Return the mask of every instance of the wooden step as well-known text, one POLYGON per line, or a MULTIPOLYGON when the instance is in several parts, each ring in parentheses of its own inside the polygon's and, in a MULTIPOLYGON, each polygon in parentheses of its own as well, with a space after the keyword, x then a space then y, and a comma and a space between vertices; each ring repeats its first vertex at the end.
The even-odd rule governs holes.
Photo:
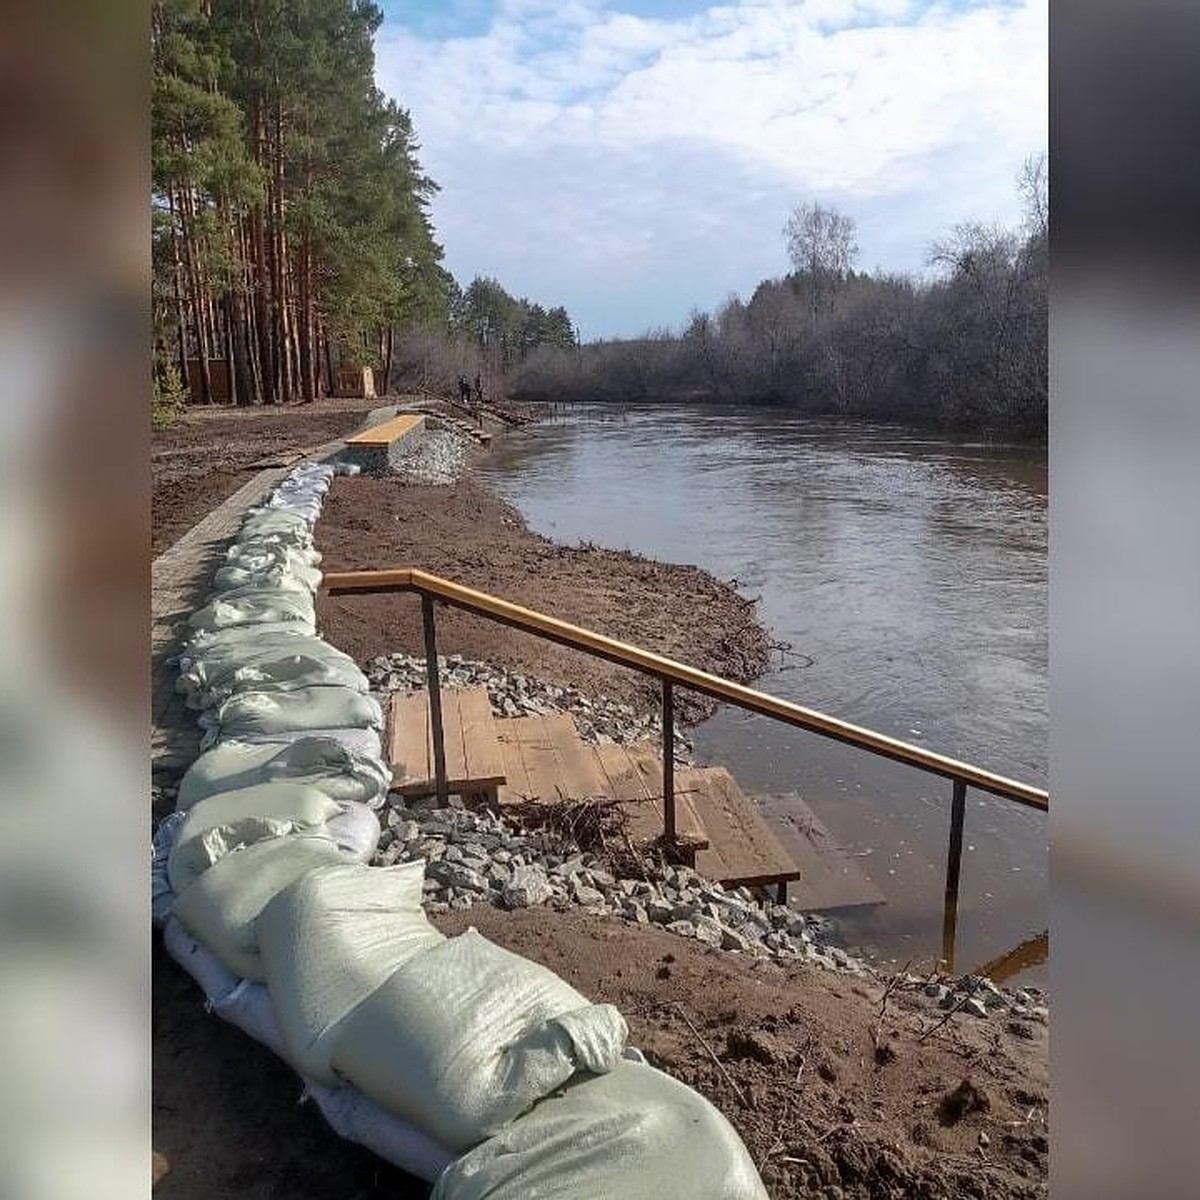
POLYGON ((800 870, 800 879, 789 887, 790 902, 798 907, 815 911, 885 904, 886 897, 869 878, 857 860, 849 856, 820 822, 813 811, 797 794, 754 797, 758 812, 800 870))
MULTIPOLYGON (((503 755, 486 689, 480 687, 467 689, 451 688, 440 691, 448 790, 455 794, 484 794, 493 799, 498 788, 506 779, 503 755)), ((393 693, 389 709, 389 756, 394 776, 392 790, 406 796, 430 795, 436 791, 432 737, 427 691, 423 689, 409 694, 393 693)))
MULTIPOLYGON (((594 799, 619 801, 629 823, 629 834, 634 843, 647 843, 663 833, 661 764, 654 749, 610 744, 600 745, 584 742, 570 714, 559 714, 497 720, 496 724, 508 782, 497 791, 500 804, 594 799)), ((686 795, 677 792, 676 817, 678 840, 692 850, 707 846, 708 839, 686 795)))
POLYGON ((534 801, 553 802, 602 798, 607 795, 606 781, 588 745, 582 741, 570 713, 558 713, 498 720, 496 726, 507 781, 497 794, 501 805, 534 801))
MULTIPOLYGON (((628 819, 630 837, 636 843, 649 842, 660 836, 664 831, 662 762, 658 751, 647 746, 614 744, 591 746, 607 782, 608 794, 619 801, 628 819)), ((691 797, 676 771, 676 839, 686 850, 699 850, 709 846, 709 838, 696 810, 691 797)))
POLYGON ((727 885, 757 886, 798 880, 802 875, 800 869, 760 815, 755 804, 742 793, 727 770, 715 768, 683 768, 676 776, 680 789, 688 791, 709 840, 709 847, 696 853, 694 868, 704 876, 727 885))

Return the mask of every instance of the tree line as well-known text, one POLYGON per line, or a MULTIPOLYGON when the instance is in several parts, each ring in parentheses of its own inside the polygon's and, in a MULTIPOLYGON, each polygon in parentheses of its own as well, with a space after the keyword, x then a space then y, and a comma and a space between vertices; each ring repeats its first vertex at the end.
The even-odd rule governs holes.
POLYGON ((514 396, 529 401, 634 401, 648 399, 697 399, 779 405, 811 414, 836 414, 1038 439, 1046 436, 1048 383, 1048 183, 1045 157, 1029 158, 1017 179, 1026 218, 1018 231, 975 223, 960 225, 929 249, 930 277, 854 271, 858 250, 852 218, 814 202, 796 206, 783 231, 792 270, 784 277, 761 282, 747 302, 734 297, 713 313, 694 313, 682 331, 654 330, 638 338, 597 341, 567 352, 546 348, 531 356, 513 381, 514 396))
POLYGON ((495 279, 477 279, 463 290, 446 269, 428 208, 438 186, 421 168, 411 115, 374 84, 374 37, 383 15, 370 0, 152 0, 152 214, 155 395, 177 403, 186 388, 192 400, 206 403, 226 394, 239 405, 301 401, 334 392, 339 367, 372 366, 386 389, 398 378, 419 378, 432 388, 446 387, 459 372, 508 372, 540 346, 564 348, 576 342, 567 312, 511 297, 495 279))

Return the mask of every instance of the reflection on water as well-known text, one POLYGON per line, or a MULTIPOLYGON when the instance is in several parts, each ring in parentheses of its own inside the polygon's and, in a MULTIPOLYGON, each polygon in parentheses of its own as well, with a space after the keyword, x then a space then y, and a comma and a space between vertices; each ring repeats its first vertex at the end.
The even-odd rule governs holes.
MULTIPOLYGON (((760 600, 759 613, 775 638, 790 645, 755 686, 1044 787, 1047 772, 1046 463, 1045 451, 983 445, 879 426, 804 420, 766 411, 671 405, 625 409, 583 408, 504 441, 483 468, 490 485, 520 508, 534 528, 565 542, 587 540, 704 567, 760 600)), ((843 917, 845 936, 899 961, 931 959, 938 954, 950 783, 734 709, 725 709, 695 732, 698 755, 728 765, 745 790, 778 793, 798 789, 889 899, 886 907, 843 917)), ((1046 926, 1045 817, 973 791, 968 797, 959 925, 958 962, 985 962, 1046 926)))

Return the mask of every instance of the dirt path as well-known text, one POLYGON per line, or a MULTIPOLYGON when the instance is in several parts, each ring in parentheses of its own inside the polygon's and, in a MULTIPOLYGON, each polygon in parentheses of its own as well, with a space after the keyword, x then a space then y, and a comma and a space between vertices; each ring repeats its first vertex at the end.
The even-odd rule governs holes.
MULTIPOLYGON (((518 512, 468 477, 452 487, 403 486, 393 481, 359 477, 338 479, 327 497, 315 534, 327 570, 413 565, 741 682, 761 673, 769 647, 752 605, 734 589, 695 567, 655 562, 632 554, 593 547, 564 547, 528 530, 518 512)), ((438 616, 439 651, 490 661, 561 684, 573 683, 586 692, 607 694, 647 708, 658 703, 657 685, 634 672, 455 610, 441 609, 438 616)), ((423 654, 419 604, 413 596, 323 598, 317 610, 325 637, 360 661, 395 651, 423 654)), ((699 719, 711 706, 693 693, 680 692, 677 702, 684 719, 699 719)))

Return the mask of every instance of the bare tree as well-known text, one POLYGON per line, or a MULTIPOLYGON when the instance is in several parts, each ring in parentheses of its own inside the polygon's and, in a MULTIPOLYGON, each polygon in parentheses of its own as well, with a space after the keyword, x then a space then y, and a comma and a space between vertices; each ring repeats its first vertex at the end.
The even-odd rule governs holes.
POLYGON ((794 207, 783 229, 788 254, 796 271, 809 276, 812 300, 812 318, 815 326, 821 310, 830 306, 836 286, 848 273, 858 255, 855 223, 849 216, 815 202, 807 202, 794 207))
POLYGON ((1033 238, 1044 238, 1048 235, 1049 215, 1049 177, 1047 157, 1044 152, 1026 158, 1018 175, 1017 182, 1018 192, 1025 209, 1027 232, 1033 238))

